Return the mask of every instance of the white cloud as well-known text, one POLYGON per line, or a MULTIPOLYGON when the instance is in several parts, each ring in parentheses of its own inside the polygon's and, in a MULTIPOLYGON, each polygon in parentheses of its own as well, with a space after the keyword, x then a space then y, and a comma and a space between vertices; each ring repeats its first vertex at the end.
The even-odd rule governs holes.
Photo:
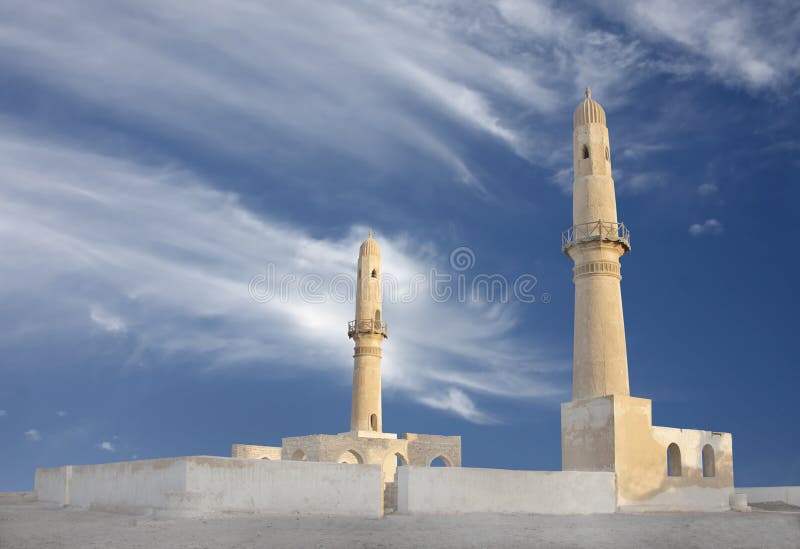
POLYGON ((98 444, 99 448, 105 451, 112 452, 114 452, 116 448, 115 448, 114 444, 108 441, 104 441, 98 444))
POLYGON ((608 106, 624 100, 624 92, 648 73, 644 60, 645 52, 636 41, 621 35, 593 28, 584 11, 569 12, 565 3, 558 4, 548 1, 499 0, 497 9, 508 26, 523 29, 523 38, 536 42, 532 57, 538 67, 530 68, 540 81, 559 82, 562 90, 569 90, 564 96, 566 104, 574 106, 581 97, 584 89, 587 85, 591 86, 595 96, 604 98, 604 105, 608 106), (541 51, 549 51, 554 58, 543 55, 541 51))
POLYGON ((8 416, 7 415, 7 411, 5 410, 0 410, 0 417, 8 416))
POLYGON ((451 388, 445 392, 426 396, 419 399, 421 403, 433 408, 448 411, 475 423, 482 424, 487 424, 496 423, 496 419, 490 415, 478 410, 471 398, 461 390, 455 388, 451 388))
POLYGON ((697 191, 700 195, 704 196, 716 193, 718 190, 718 186, 713 183, 704 183, 699 185, 697 191))
POLYGON ((692 224, 689 228, 689 234, 694 237, 697 237, 705 235, 720 235, 723 231, 723 226, 718 220, 711 218, 700 224, 692 224))
POLYGON ((620 178, 618 173, 615 179, 617 182, 617 187, 620 191, 632 193, 636 194, 652 190, 666 185, 667 175, 662 172, 642 172, 624 176, 620 178))
MULTIPOLYGON (((689 0, 598 4, 609 19, 625 23, 606 30, 598 28, 595 10, 547 1, 499 0, 493 4, 414 0, 401 3, 348 2, 338 3, 215 1, 169 4, 148 0, 106 6, 79 0, 67 3, 7 2, 0 7, 0 62, 65 96, 198 150, 232 162, 254 163, 263 171, 288 167, 265 159, 291 158, 299 141, 381 171, 407 169, 409 156, 432 159, 451 171, 453 180, 483 195, 492 192, 475 161, 464 152, 463 135, 498 141, 523 158, 559 171, 571 162, 547 131, 551 124, 561 127, 588 83, 608 109, 627 103, 633 87, 665 71, 691 72, 697 63, 692 56, 708 60, 707 73, 724 81, 742 79, 760 89, 797 72, 796 39, 789 23, 768 25, 777 9, 754 10, 719 0, 711 0, 700 10, 689 0), (690 54, 662 53, 664 41, 679 45, 690 54), (460 126, 459 131, 444 127, 443 120, 460 126)), ((115 317, 110 327, 127 326, 127 319, 115 317)))
POLYGON ((505 28, 496 33, 473 25, 480 8, 454 10, 456 5, 359 3, 249 2, 239 1, 174 4, 143 0, 110 9, 90 2, 0 7, 0 52, 6 51, 5 61, 73 97, 133 117, 149 127, 220 153, 240 158, 254 154, 253 143, 268 135, 282 135, 285 142, 268 144, 278 157, 298 140, 310 141, 385 170, 399 148, 410 148, 450 166, 457 180, 481 190, 469 161, 434 120, 442 117, 505 144, 524 157, 534 151, 525 136, 527 129, 512 111, 497 109, 495 98, 514 103, 518 111, 551 112, 564 100, 551 81, 529 70, 522 52, 511 57, 490 51, 512 39, 505 28), (482 32, 479 41, 465 38, 482 32))
MULTIPOLYGON (((15 258, 14 267, 0 267, 0 296, 9 299, 46 291, 50 297, 47 306, 85 314, 85 303, 102 303, 125 320, 124 328, 137 346, 129 361, 135 364, 152 362, 151 353, 197 355, 207 368, 258 363, 260 368, 325 369, 346 384, 351 379, 352 347, 343 329, 353 314, 353 304, 337 302, 323 288, 320 303, 305 302, 294 291, 285 301, 277 298, 257 304, 248 294, 248 283, 270 263, 275 264, 276 276, 314 273, 329 281, 337 274, 353 275, 358 246, 368 230, 355 226, 346 234, 324 239, 312 238, 299 229, 247 211, 237 195, 216 191, 190 173, 173 169, 155 169, 38 140, 21 138, 0 140, 0 154, 7 159, 0 167, 0 253, 15 258)), ((402 390, 416 398, 458 388, 461 392, 533 399, 554 399, 564 395, 560 375, 569 366, 563 353, 514 330, 519 323, 519 311, 513 304, 437 303, 423 296, 409 303, 385 303, 384 314, 392 333, 384 348, 384 383, 388 390, 402 390)), ((433 254, 431 242, 416 242, 403 235, 379 235, 386 273, 396 276, 402 289, 410 287, 413 276, 447 260, 448 251, 433 254)), ((478 420, 481 415, 455 396, 449 409, 462 412, 467 419, 478 420)), ((110 328, 123 328, 107 315, 94 315, 94 320, 110 328)), ((48 331, 80 329, 82 323, 41 326, 48 331)))
MULTIPOLYGON (((693 0, 618 0, 598 4, 610 18, 623 21, 646 42, 665 41, 679 46, 689 54, 702 61, 696 68, 729 84, 743 84, 754 89, 777 86, 794 78, 800 70, 800 58, 797 53, 800 34, 797 30, 798 20, 789 3, 780 2, 751 4, 726 0, 706 0, 700 4, 693 0)), ((680 72, 686 72, 687 60, 672 60, 680 72)))
POLYGON ((59 417, 64 417, 68 415, 68 413, 67 412, 63 410, 60 410, 56 412, 56 415, 59 417))
POLYGON ((100 305, 92 305, 90 308, 90 319, 96 324, 106 331, 115 333, 126 332, 126 327, 125 322, 119 317, 109 313, 100 305))
POLYGON ((565 193, 571 193, 573 185, 573 167, 568 167, 556 171, 551 180, 565 193))
POLYGON ((42 436, 40 432, 36 429, 30 429, 24 433, 26 440, 36 442, 42 440, 42 436))

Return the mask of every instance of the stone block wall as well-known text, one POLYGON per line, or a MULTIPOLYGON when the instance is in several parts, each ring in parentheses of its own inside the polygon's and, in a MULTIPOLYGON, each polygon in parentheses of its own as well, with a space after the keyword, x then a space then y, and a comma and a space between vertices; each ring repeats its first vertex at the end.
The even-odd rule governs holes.
POLYGON ((409 465, 429 466, 434 459, 441 457, 447 466, 457 467, 461 466, 461 436, 447 436, 409 433, 404 433, 401 438, 408 441, 407 451, 408 461, 409 465))
POLYGON ((232 457, 239 458, 262 459, 267 459, 271 461, 280 460, 282 455, 282 447, 239 444, 232 444, 232 457))

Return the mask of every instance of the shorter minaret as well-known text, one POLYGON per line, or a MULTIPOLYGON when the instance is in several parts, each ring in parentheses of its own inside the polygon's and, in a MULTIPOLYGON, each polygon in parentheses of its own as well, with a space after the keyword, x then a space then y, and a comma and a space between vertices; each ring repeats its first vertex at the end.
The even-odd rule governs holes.
POLYGON ((370 230, 369 237, 362 244, 359 251, 356 296, 356 309, 355 320, 348 324, 348 336, 354 340, 354 368, 350 431, 382 433, 381 380, 381 353, 383 339, 387 337, 386 323, 382 321, 381 270, 381 254, 380 249, 370 230))

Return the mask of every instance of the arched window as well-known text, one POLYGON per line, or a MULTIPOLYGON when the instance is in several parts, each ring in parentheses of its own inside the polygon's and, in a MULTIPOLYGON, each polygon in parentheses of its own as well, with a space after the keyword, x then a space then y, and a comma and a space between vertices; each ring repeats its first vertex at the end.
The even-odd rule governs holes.
POLYGON ((355 451, 351 449, 342 453, 336 461, 342 464, 364 464, 363 460, 360 454, 355 451))
POLYGON ((667 449, 667 470, 668 476, 675 476, 677 477, 682 476, 681 453, 677 443, 671 443, 667 449))
POLYGON ((381 313, 380 309, 375 310, 374 319, 376 322, 380 322, 381 320, 381 313))
POLYGON ((371 414, 370 417, 370 428, 373 432, 378 430, 378 424, 377 415, 375 414, 371 414))
POLYGON ((702 465, 703 477, 715 477, 715 456, 714 451, 711 445, 707 444, 702 448, 702 465))
POLYGON ((300 461, 307 461, 307 457, 303 451, 299 449, 292 454, 291 459, 291 460, 300 461))
POLYGON ((440 455, 431 460, 429 467, 450 467, 451 463, 444 456, 440 455))
POLYGON ((584 159, 588 159, 589 157, 589 150, 588 146, 584 144, 582 148, 582 158, 584 159))
POLYGON ((610 154, 609 149, 606 145, 605 150, 605 157, 607 161, 610 161, 610 154))
POLYGON ((377 269, 373 269, 371 273, 372 278, 378 278, 377 273, 377 269))

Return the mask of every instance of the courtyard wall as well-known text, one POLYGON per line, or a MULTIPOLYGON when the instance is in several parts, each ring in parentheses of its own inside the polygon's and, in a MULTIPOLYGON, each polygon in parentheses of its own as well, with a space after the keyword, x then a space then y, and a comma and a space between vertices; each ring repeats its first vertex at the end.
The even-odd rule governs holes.
POLYGON ((609 472, 554 471, 526 471, 468 468, 433 468, 409 466, 398 468, 398 513, 415 514, 438 514, 483 512, 496 513, 582 514, 597 513, 613 513, 616 509, 616 492, 615 473, 609 472))

